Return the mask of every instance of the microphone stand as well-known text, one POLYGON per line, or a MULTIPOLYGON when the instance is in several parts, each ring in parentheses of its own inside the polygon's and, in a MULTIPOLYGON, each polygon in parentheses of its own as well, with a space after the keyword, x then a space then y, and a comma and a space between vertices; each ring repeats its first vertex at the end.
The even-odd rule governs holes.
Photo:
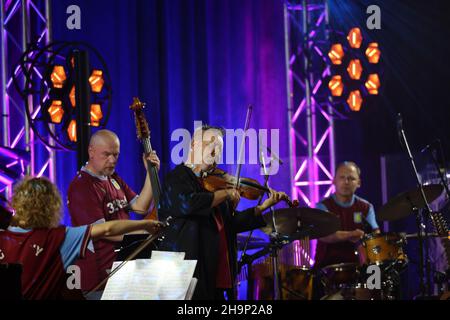
MULTIPOLYGON (((442 145, 439 139, 436 140, 439 144, 441 154, 444 166, 442 172, 439 164, 437 155, 434 153, 437 152, 436 148, 432 148, 430 144, 430 148, 425 148, 430 150, 429 154, 438 173, 441 183, 446 191, 447 199, 450 199, 450 192, 447 180, 447 169, 445 164, 445 160, 443 154, 442 145)), ((431 284, 429 268, 429 259, 427 258, 427 276, 429 288, 430 292, 430 282, 431 284)), ((431 292, 430 293, 429 291, 429 296, 431 296, 431 292)), ((427 250, 427 256, 429 254, 427 250)), ((434 278, 436 279, 436 275, 434 278)))
MULTIPOLYGON (((276 229, 276 223, 275 212, 273 206, 271 206, 270 209, 272 215, 273 231, 270 236, 270 244, 269 246, 272 259, 272 263, 274 287, 274 293, 273 300, 281 300, 282 298, 280 280, 278 266, 278 250, 282 247, 283 243, 276 229)), ((261 157, 263 169, 265 174, 266 184, 266 188, 269 188, 268 179, 269 176, 266 167, 263 153, 261 151, 261 157)))
MULTIPOLYGON (((419 264, 420 290, 421 294, 415 298, 425 298, 429 292, 430 284, 425 284, 424 277, 425 276, 424 271, 425 264, 424 259, 424 242, 428 241, 428 237, 426 229, 426 225, 424 223, 424 217, 418 208, 414 207, 413 210, 415 212, 418 231, 419 253, 419 264)), ((418 187, 419 187, 421 196, 423 201, 424 201, 425 207, 424 211, 429 215, 426 217, 431 217, 432 212, 426 197, 419 175, 415 162, 414 158, 411 152, 409 145, 402 123, 402 118, 399 112, 397 119, 397 128, 400 140, 400 142, 404 148, 407 154, 412 166, 418 187)))
MULTIPOLYGON (((243 251, 240 258, 238 262, 238 274, 240 274, 243 266, 247 264, 247 299, 252 301, 253 297, 253 280, 251 266, 254 260, 260 257, 260 256, 251 255, 247 255, 246 253, 248 246, 248 244, 253 234, 253 230, 251 230, 248 235, 245 241, 243 251)), ((259 199, 257 205, 261 204, 264 194, 262 194, 259 199)), ((268 175, 265 176, 265 182, 264 184, 267 188, 268 175)))
MULTIPOLYGON (((443 169, 444 173, 442 173, 437 157, 433 151, 437 151, 430 147, 431 148, 427 148, 430 150, 430 155, 434 165, 435 166, 442 184, 446 192, 447 196, 447 198, 450 198, 450 190, 446 178, 447 170, 444 162, 444 167, 443 169)), ((442 150, 442 145, 441 148, 442 150)))
MULTIPOLYGON (((251 271, 251 263, 258 258, 270 253, 272 258, 274 285, 274 300, 281 300, 281 291, 280 280, 278 276, 278 249, 283 245, 283 241, 280 241, 278 233, 274 229, 270 237, 270 242, 269 246, 258 252, 251 255, 247 255, 246 252, 248 244, 253 232, 253 229, 247 237, 241 257, 238 263, 238 273, 240 272, 243 265, 247 263, 247 278, 248 282, 247 297, 249 300, 253 299, 253 281, 251 271)), ((261 152, 261 166, 263 167, 264 175, 264 186, 269 189, 268 179, 269 181, 269 176, 264 158, 263 152, 261 152)), ((273 225, 275 229, 275 216, 273 207, 268 208, 272 214, 273 225)), ((263 195, 261 195, 258 205, 262 202, 263 195)), ((281 163, 281 159, 277 159, 281 163)))

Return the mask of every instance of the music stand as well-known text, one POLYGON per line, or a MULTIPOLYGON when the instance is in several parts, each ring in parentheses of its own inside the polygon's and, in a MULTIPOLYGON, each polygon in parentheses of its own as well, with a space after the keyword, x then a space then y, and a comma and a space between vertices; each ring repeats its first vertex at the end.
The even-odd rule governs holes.
POLYGON ((0 291, 0 300, 22 300, 22 294, 21 277, 23 269, 21 264, 0 264, 0 284, 1 282, 0 291))
MULTIPOLYGON (((122 241, 118 247, 115 251, 117 255, 115 261, 122 261, 126 259, 142 242, 148 238, 148 234, 125 234, 122 241)), ((152 251, 158 249, 158 240, 156 240, 145 248, 131 260, 138 259, 149 259, 152 251)))

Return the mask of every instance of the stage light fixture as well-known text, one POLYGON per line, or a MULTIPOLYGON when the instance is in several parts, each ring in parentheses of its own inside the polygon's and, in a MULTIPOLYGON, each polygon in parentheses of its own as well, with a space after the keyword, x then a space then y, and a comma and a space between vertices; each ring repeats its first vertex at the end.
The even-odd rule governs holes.
POLYGON ((360 48, 363 39, 362 36, 360 28, 356 27, 354 28, 352 28, 348 34, 347 39, 350 46, 351 47, 356 49, 360 48))
POLYGON ((378 74, 374 73, 376 74, 370 74, 368 77, 367 81, 365 82, 365 86, 367 89, 369 94, 373 95, 377 95, 378 94, 378 90, 380 86, 380 80, 378 74))
POLYGON ((64 111, 62 107, 62 101, 60 100, 53 100, 51 103, 51 104, 48 109, 48 112, 50 116, 51 121, 54 123, 61 123, 64 113, 64 111))
POLYGON ((341 96, 343 92, 344 86, 342 79, 343 78, 339 75, 336 75, 332 77, 328 84, 329 89, 330 89, 332 96, 341 96))
POLYGON ((354 59, 352 60, 351 60, 348 66, 347 71, 351 79, 355 80, 359 80, 361 76, 363 69, 362 65, 359 59, 354 59))
POLYGON ((72 88, 69 94, 69 96, 70 102, 73 108, 77 107, 76 106, 75 90, 75 86, 72 86, 72 88))
POLYGON ((348 97, 347 102, 349 106, 352 111, 360 111, 363 100, 361 94, 359 90, 353 90, 355 91, 351 91, 348 97))
POLYGON ((91 104, 90 117, 91 115, 91 126, 95 126, 95 127, 99 126, 100 122, 103 117, 101 106, 100 104, 91 104))
POLYGON ((378 43, 374 42, 373 42, 369 44, 368 47, 365 52, 367 58, 369 62, 370 63, 374 64, 378 63, 381 55, 381 52, 378 46, 378 43))
POLYGON ((104 84, 103 73, 101 70, 95 70, 95 68, 92 72, 91 76, 89 77, 89 81, 91 88, 92 92, 97 93, 101 92, 102 89, 104 84))
POLYGON ((55 65, 52 70, 50 78, 54 88, 58 88, 59 89, 63 87, 67 78, 66 75, 65 71, 63 66, 59 65, 55 65))
POLYGON ((328 56, 333 64, 338 65, 342 64, 342 60, 345 54, 344 51, 343 46, 339 43, 335 44, 333 44, 328 54, 328 56))
POLYGON ((77 142, 77 124, 75 120, 71 120, 67 129, 68 136, 70 141, 75 142, 77 142))

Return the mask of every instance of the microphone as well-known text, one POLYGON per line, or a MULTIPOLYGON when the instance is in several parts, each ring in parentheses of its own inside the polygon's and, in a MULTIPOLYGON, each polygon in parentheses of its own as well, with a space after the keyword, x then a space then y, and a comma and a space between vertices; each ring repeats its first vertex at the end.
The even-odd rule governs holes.
POLYGON ((436 139, 422 149, 421 152, 422 153, 426 152, 428 150, 433 148, 437 148, 440 143, 440 139, 436 139))
POLYGON ((397 130, 400 134, 403 129, 403 121, 402 117, 400 113, 399 114, 398 112, 396 122, 397 126, 397 130))
POLYGON ((401 144, 402 148, 406 147, 405 146, 403 139, 403 121, 402 117, 400 113, 398 113, 397 116, 396 124, 397 128, 397 132, 400 144, 401 144))

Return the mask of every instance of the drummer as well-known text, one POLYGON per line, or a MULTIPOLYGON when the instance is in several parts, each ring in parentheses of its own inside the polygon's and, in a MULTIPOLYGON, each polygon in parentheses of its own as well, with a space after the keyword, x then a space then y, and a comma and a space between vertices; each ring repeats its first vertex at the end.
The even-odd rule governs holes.
POLYGON ((315 268, 321 268, 328 265, 340 263, 358 263, 358 258, 355 253, 355 243, 359 241, 367 232, 380 233, 379 227, 376 221, 374 208, 372 204, 355 194, 356 190, 361 186, 361 171, 355 162, 347 161, 340 163, 337 167, 333 181, 336 191, 329 197, 324 199, 315 206, 319 209, 331 212, 339 216, 341 223, 341 230, 318 240, 315 258, 315 268))

